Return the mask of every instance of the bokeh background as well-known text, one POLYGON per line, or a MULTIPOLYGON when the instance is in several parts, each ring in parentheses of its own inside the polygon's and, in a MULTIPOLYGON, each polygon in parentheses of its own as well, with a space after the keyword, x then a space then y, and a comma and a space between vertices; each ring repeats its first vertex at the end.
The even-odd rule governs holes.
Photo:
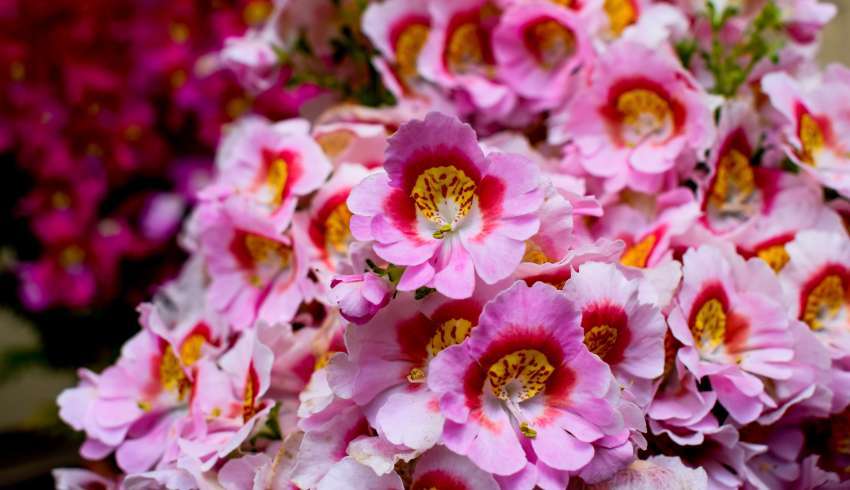
MULTIPOLYGON (((31 314, 21 307, 18 299, 17 278, 8 270, 15 259, 9 245, 24 234, 13 219, 14 197, 20 195, 20 189, 11 190, 8 170, 16 164, 10 155, 0 155, 3 172, 1 186, 8 189, 0 193, 0 203, 4 213, 0 220, 5 238, 0 242, 0 278, 0 462, 0 488, 49 488, 53 485, 48 470, 58 466, 73 466, 81 464, 77 452, 81 438, 59 423, 54 399, 61 390, 76 383, 75 366, 83 364, 98 370, 117 354, 114 347, 137 329, 132 305, 138 298, 117 298, 109 303, 87 311, 72 313, 65 309, 31 314)), ((850 0, 831 0, 839 9, 838 17, 825 29, 819 60, 825 65, 835 61, 850 65, 850 0)), ((125 272, 131 275, 145 273, 145 264, 125 272)), ((179 264, 179 255, 168 258, 179 264)), ((211 149, 206 149, 206 156, 210 157, 211 149)))

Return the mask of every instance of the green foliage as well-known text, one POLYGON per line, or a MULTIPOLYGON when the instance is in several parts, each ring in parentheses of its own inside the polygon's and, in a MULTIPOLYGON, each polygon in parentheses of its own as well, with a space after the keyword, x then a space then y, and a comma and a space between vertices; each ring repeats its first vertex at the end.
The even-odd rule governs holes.
POLYGON ((746 81, 756 64, 766 58, 778 63, 778 53, 784 44, 782 33, 783 25, 781 11, 772 0, 769 0, 750 24, 737 43, 730 46, 721 41, 720 34, 727 21, 739 12, 735 7, 728 7, 719 13, 713 3, 709 1, 707 10, 712 30, 712 39, 710 51, 699 51, 708 68, 714 76, 715 82, 713 93, 727 97, 734 96, 742 84, 746 81))

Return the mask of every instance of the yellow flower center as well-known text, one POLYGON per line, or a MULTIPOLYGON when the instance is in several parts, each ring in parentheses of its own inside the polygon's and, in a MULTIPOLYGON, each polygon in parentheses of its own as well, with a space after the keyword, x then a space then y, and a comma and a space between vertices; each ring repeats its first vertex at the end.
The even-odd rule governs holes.
POLYGON ((273 160, 267 171, 266 180, 267 185, 271 193, 271 204, 276 207, 280 205, 284 197, 283 194, 288 178, 288 166, 286 160, 280 157, 273 160))
POLYGON ((250 376, 249 376, 246 382, 243 392, 243 404, 242 408, 243 422, 247 422, 256 412, 254 402, 255 393, 254 392, 254 385, 250 376))
POLYGON ((316 139, 317 142, 327 156, 331 158, 335 158, 341 154, 351 143, 355 138, 354 134, 350 131, 344 130, 339 130, 319 135, 316 139))
POLYGON ((601 358, 605 357, 618 340, 618 329, 605 324, 598 325, 586 330, 584 334, 584 342, 590 351, 601 358))
POLYGON ((553 372, 554 368, 543 353, 533 349, 522 349, 504 356, 494 363, 489 369, 487 375, 494 395, 503 400, 513 400, 517 402, 521 402, 532 398, 545 389, 546 382, 553 372))
POLYGON ((790 257, 785 248, 784 245, 771 245, 773 246, 765 247, 757 252, 757 256, 763 260, 777 273, 781 271, 790 259, 790 257))
POLYGON ((169 25, 169 34, 173 42, 180 44, 184 43, 189 37, 190 32, 188 27, 185 23, 176 22, 169 25))
POLYGON ((407 376, 408 381, 412 383, 421 383, 425 381, 426 374, 423 368, 417 367, 412 368, 407 376))
POLYGON ((453 345, 460 344, 468 337, 473 326, 469 320, 462 318, 455 318, 442 323, 438 328, 427 345, 427 350, 429 357, 433 357, 446 348, 453 345))
POLYGON ((695 343, 701 350, 707 348, 712 351, 722 344, 725 336, 727 319, 727 315, 721 301, 717 299, 710 299, 701 306, 691 327, 692 333, 695 343))
POLYGON ((710 201, 712 205, 719 209, 723 208, 728 204, 734 205, 743 203, 750 198, 755 191, 755 183, 754 174, 748 158, 738 150, 732 149, 725 154, 719 161, 715 180, 711 190, 710 201))
POLYGON ((266 20, 272 12, 272 3, 268 0, 253 0, 243 9, 243 21, 249 26, 257 26, 266 20))
POLYGON ((824 320, 830 319, 836 316, 840 311, 845 301, 845 293, 841 278, 837 275, 832 274, 826 277, 811 291, 806 299, 802 319, 813 330, 821 330, 824 326, 824 320))
POLYGON ((619 262, 624 266, 637 267, 641 268, 646 267, 650 255, 656 243, 657 239, 654 233, 648 235, 638 242, 627 248, 624 252, 619 262))
POLYGON ((277 265, 284 267, 288 266, 291 259, 291 251, 286 245, 282 243, 263 236, 252 234, 247 234, 244 239, 245 246, 254 262, 258 264, 277 265))
POLYGON ((662 137, 671 130, 673 119, 673 113, 669 103, 657 93, 651 90, 639 88, 626 91, 618 97, 616 102, 617 110, 621 117, 621 136, 627 145, 636 146, 648 138, 655 136, 662 137))
POLYGON ((799 126, 799 138, 802 145, 802 149, 800 157, 803 162, 812 166, 816 166, 815 155, 824 145, 825 139, 821 128, 817 121, 809 114, 803 114, 800 119, 799 126))
POLYGON ((525 35, 526 45, 531 47, 534 51, 537 61, 543 68, 550 69, 557 67, 571 54, 575 47, 575 39, 571 31, 558 22, 551 19, 536 23, 526 30, 525 35))
POLYGON ((180 360, 184 366, 192 366, 201 356, 201 351, 206 339, 202 334, 192 334, 185 340, 180 347, 180 360))
POLYGON ((26 68, 24 64, 19 61, 13 61, 10 66, 10 78, 15 81, 19 81, 23 79, 26 75, 26 68))
POLYGON ((625 28, 637 21, 637 12, 631 0, 605 0, 603 7, 609 19, 610 31, 615 37, 619 37, 625 28))
POLYGON ((549 0, 553 3, 560 6, 568 8, 572 5, 572 0, 549 0))
POLYGON ((160 383, 163 389, 167 391, 178 392, 181 400, 183 399, 187 386, 185 374, 179 360, 170 345, 165 348, 160 361, 159 370, 160 383))
POLYGON ((326 246, 330 249, 338 253, 343 254, 346 252, 350 233, 350 221, 352 214, 349 210, 345 202, 340 204, 330 213, 325 221, 325 236, 326 246))
POLYGON ((85 260, 85 251, 80 247, 76 245, 71 245, 63 248, 59 256, 59 262, 64 268, 69 268, 77 266, 85 260))
POLYGON ((431 167, 419 175, 410 194, 419 213, 427 219, 440 227, 441 233, 451 231, 452 227, 467 215, 471 208, 475 197, 477 187, 474 181, 461 170, 453 166, 431 167))
POLYGON ((529 240, 525 242, 525 252, 522 261, 537 264, 543 264, 551 262, 550 258, 545 253, 535 242, 529 240))
POLYGON ((429 32, 428 26, 421 24, 411 24, 398 37, 395 48, 395 54, 400 73, 403 78, 413 78, 417 73, 417 63, 418 57, 427 39, 429 32))
POLYGON ((448 43, 448 55, 447 53, 448 66, 451 71, 457 73, 464 73, 469 71, 475 67, 482 65, 484 61, 483 49, 479 33, 479 26, 475 23, 471 22, 467 22, 456 28, 452 33, 448 43))

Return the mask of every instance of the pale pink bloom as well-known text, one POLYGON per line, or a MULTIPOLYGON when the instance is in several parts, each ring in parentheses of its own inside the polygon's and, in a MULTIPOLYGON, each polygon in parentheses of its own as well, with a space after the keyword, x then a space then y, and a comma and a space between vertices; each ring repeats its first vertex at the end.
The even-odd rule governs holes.
POLYGON ((703 153, 713 141, 715 130, 712 118, 713 101, 681 66, 672 54, 629 42, 618 42, 602 55, 585 82, 569 104, 549 119, 549 141, 555 145, 571 141, 577 147, 580 165, 589 174, 605 180, 607 189, 615 191, 627 186, 642 192, 658 192, 663 174, 673 169, 677 158, 685 152, 703 153))
MULTIPOLYGON (((570 473, 581 470, 593 460, 596 446, 606 447, 627 442, 629 431, 618 408, 619 390, 609 368, 584 346, 579 313, 563 295, 549 285, 540 283, 530 287, 518 281, 486 305, 476 326, 466 341, 443 350, 430 364, 429 387, 442 395, 440 407, 446 419, 442 442, 452 451, 466 456, 484 471, 507 478, 515 483, 531 476, 543 488, 565 487, 570 473)), ((609 474, 620 468, 611 467, 609 474)))
POLYGON ((800 186, 783 191, 777 194, 769 212, 756 216, 752 221, 751 225, 737 235, 734 241, 740 253, 745 257, 757 257, 762 259, 778 274, 788 262, 789 256, 785 247, 800 231, 817 230, 845 235, 844 226, 838 214, 823 204, 820 187, 813 189, 807 186, 800 186))
POLYGON ((186 408, 197 378, 195 369, 200 362, 207 362, 204 356, 215 355, 222 334, 201 319, 187 320, 168 332, 159 333, 162 329, 157 320, 158 316, 148 308, 142 308, 142 321, 145 328, 123 345, 120 359, 99 375, 84 369, 80 370, 81 382, 78 387, 68 389, 59 394, 60 417, 75 429, 85 431, 88 439, 81 448, 81 454, 88 459, 102 459, 116 449, 116 459, 120 467, 127 472, 144 472, 159 462, 163 464, 173 460, 177 453, 176 439, 187 420, 186 408))
POLYGON ((299 227, 295 227, 285 236, 275 232, 275 228, 268 221, 254 220, 249 216, 226 209, 221 204, 209 203, 201 206, 196 212, 199 225, 200 253, 205 259, 210 280, 206 298, 210 306, 225 315, 236 329, 245 329, 256 321, 264 321, 268 323, 285 322, 292 319, 301 301, 310 294, 311 285, 306 277, 309 257, 305 248, 307 238, 299 227))
POLYGON ((615 377, 623 389, 632 395, 639 406, 645 407, 651 397, 652 380, 661 376, 664 368, 664 338, 667 328, 658 307, 639 301, 639 281, 629 280, 612 264, 590 262, 581 265, 564 286, 564 294, 581 311, 584 342, 588 349, 610 366, 615 377))
POLYGON ((352 189, 370 174, 365 167, 353 164, 342 164, 334 172, 330 180, 321 187, 311 201, 309 210, 306 215, 309 222, 305 227, 308 231, 310 241, 316 252, 316 258, 317 266, 325 273, 339 272, 339 265, 347 259, 349 245, 351 241, 350 222, 352 215, 347 206, 346 201, 352 189))
POLYGON ((275 402, 264 398, 269 388, 274 354, 258 337, 256 330, 243 332, 234 345, 218 359, 217 363, 207 360, 199 361, 190 405, 191 429, 184 431, 179 443, 181 453, 178 465, 186 469, 196 468, 207 471, 237 448, 264 423, 275 402))
MULTIPOLYGON (((469 319, 464 318, 464 329, 457 320, 441 324, 434 322, 418 310, 416 301, 406 295, 395 299, 368 323, 358 326, 352 325, 347 328, 345 334, 347 354, 333 356, 328 367, 328 381, 335 394, 361 406, 371 425, 391 443, 419 450, 428 449, 438 442, 443 430, 443 417, 439 409, 438 396, 429 389, 427 383, 431 359, 446 347, 463 340, 471 328, 469 319), (410 425, 409 420, 417 420, 415 425, 410 425)), ((477 316, 472 319, 477 324, 477 316)))
POLYGON ((493 54, 493 32, 502 15, 498 8, 484 0, 435 0, 428 3, 431 20, 431 30, 418 58, 418 71, 424 78, 437 84, 445 90, 458 90, 466 95, 474 108, 493 118, 505 117, 515 108, 517 95, 497 78, 496 61, 493 54))
POLYGON ((690 468, 684 465, 680 458, 658 455, 647 459, 634 461, 630 466, 620 471, 610 479, 603 482, 587 486, 587 490, 708 490, 708 476, 703 468, 690 468))
POLYGON ((373 250, 383 259, 406 268, 397 287, 404 292, 424 286, 436 288, 440 293, 453 298, 465 298, 473 293, 476 275, 489 285, 507 277, 519 263, 524 252, 524 241, 536 232, 539 224, 536 212, 544 199, 537 169, 520 156, 498 153, 485 156, 479 147, 473 130, 456 119, 433 112, 423 121, 412 121, 401 127, 391 139, 385 164, 386 172, 369 176, 353 190, 347 202, 352 213, 351 228, 357 240, 374 240, 373 250))
POLYGON ((833 353, 833 357, 847 355, 850 351, 850 307, 847 299, 850 288, 850 240, 845 233, 813 230, 804 230, 797 234, 796 238, 784 245, 789 259, 779 275, 785 294, 786 303, 792 317, 804 322, 833 353))
POLYGON ((259 117, 250 117, 241 120, 228 131, 220 145, 217 157, 218 174, 213 182, 201 192, 202 199, 221 199, 232 212, 270 221, 276 232, 282 232, 289 226, 298 199, 319 188, 330 174, 331 165, 321 148, 309 134, 309 123, 303 120, 293 119, 274 124, 259 117))
POLYGON ((754 258, 746 262, 732 250, 703 246, 684 253, 682 287, 676 299, 676 306, 667 317, 672 333, 682 345, 677 358, 699 379, 708 378, 721 403, 733 419, 741 423, 751 422, 760 416, 765 407, 772 408, 776 405, 765 390, 765 381, 789 379, 793 373, 790 363, 793 357, 792 340, 789 330, 789 319, 785 308, 779 299, 782 293, 774 274, 763 261, 754 258))
POLYGON ((692 193, 685 189, 677 189, 660 195, 643 203, 638 200, 633 205, 619 204, 606 209, 604 214, 591 230, 594 236, 622 240, 627 245, 620 257, 620 263, 625 266, 640 268, 653 267, 672 259, 674 240, 688 232, 699 216, 699 209, 692 193))
POLYGON ((461 488, 467 490, 499 490, 500 488, 493 476, 483 471, 472 463, 468 458, 456 454, 442 446, 437 446, 427 452, 417 459, 415 468, 412 475, 412 488, 420 489, 441 488, 461 488))
POLYGON ((703 214, 698 222, 711 233, 722 235, 730 234, 749 222, 752 217, 770 208, 773 197, 777 193, 778 181, 783 174, 777 171, 752 166, 752 161, 759 143, 760 131, 757 116, 750 104, 739 100, 730 102, 721 108, 721 115, 718 128, 718 136, 711 149, 708 161, 709 173, 705 179, 701 180, 699 190, 701 207, 703 214))
POLYGON ((398 85, 397 93, 402 94, 410 92, 411 85, 416 85, 419 77, 418 60, 431 32, 431 19, 427 2, 411 2, 403 0, 386 0, 382 2, 370 3, 364 12, 362 19, 363 31, 372 43, 380 52, 383 57, 377 65, 386 70, 387 77, 398 85))
POLYGON ((584 64, 589 62, 594 54, 581 19, 577 14, 548 1, 515 5, 502 13, 500 21, 493 33, 493 55, 496 61, 500 78, 518 94, 526 98, 542 102, 542 106, 554 106, 564 101, 570 93, 576 73, 584 64))
POLYGON ((814 176, 825 186, 830 187, 845 195, 850 195, 850 120, 850 84, 838 80, 826 79, 815 87, 805 88, 787 74, 779 72, 766 75, 762 80, 762 90, 768 95, 773 106, 784 118, 782 122, 783 140, 786 153, 795 163, 814 176))

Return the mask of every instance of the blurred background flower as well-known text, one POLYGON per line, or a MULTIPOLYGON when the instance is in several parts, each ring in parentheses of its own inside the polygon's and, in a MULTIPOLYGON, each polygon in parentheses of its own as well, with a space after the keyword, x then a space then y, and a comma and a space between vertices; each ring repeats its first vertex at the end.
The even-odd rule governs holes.
POLYGON ((249 110, 277 119, 296 115, 300 103, 319 91, 309 84, 285 91, 286 73, 277 74, 265 91, 245 92, 230 69, 223 68, 212 54, 222 48, 227 38, 241 35, 246 29, 263 23, 274 7, 271 0, 1 0, 0 9, 0 119, 0 180, 3 184, 0 244, 0 390, 5 408, 0 419, 0 450, 7 463, 0 472, 0 485, 47 487, 51 483, 38 477, 60 462, 75 462, 77 456, 57 427, 55 410, 48 401, 60 386, 70 383, 71 366, 100 366, 115 357, 121 344, 136 330, 136 305, 177 272, 186 256, 177 245, 177 232, 193 202, 195 191, 209 179, 214 152, 223 126, 249 110))

